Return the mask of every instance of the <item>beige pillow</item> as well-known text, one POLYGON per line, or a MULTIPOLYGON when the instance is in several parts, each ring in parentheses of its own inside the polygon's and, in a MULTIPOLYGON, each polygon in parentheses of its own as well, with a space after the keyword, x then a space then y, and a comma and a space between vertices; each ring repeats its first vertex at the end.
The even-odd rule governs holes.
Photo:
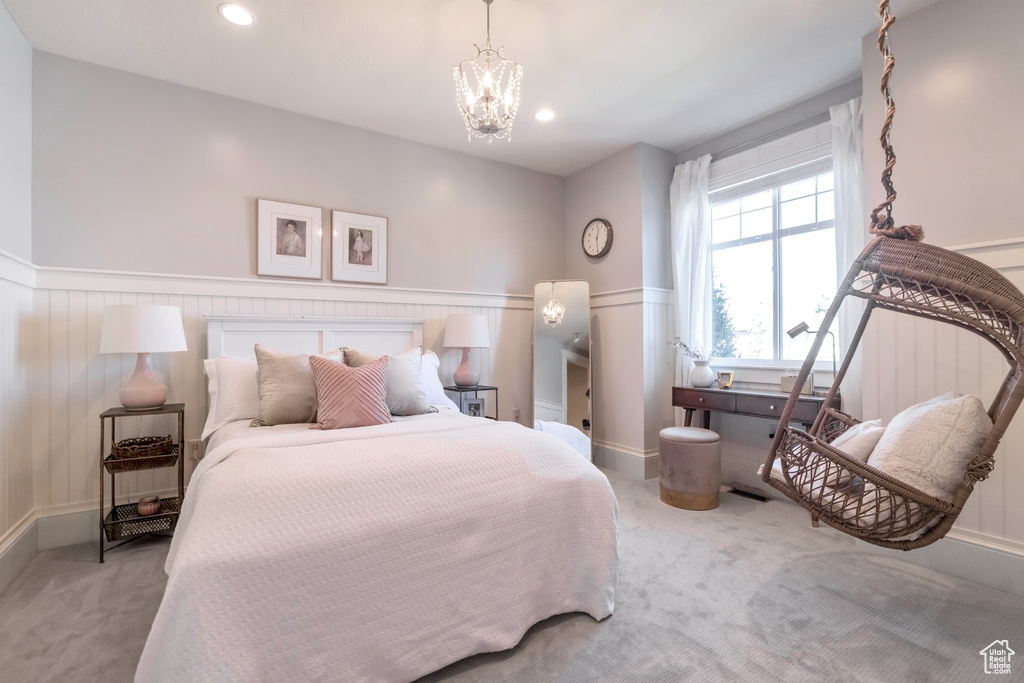
POLYGON ((976 397, 950 393, 906 409, 893 418, 868 460, 869 465, 910 486, 941 500, 950 501, 962 482, 967 465, 978 453, 992 426, 982 402, 976 397))
MULTIPOLYGON (((259 406, 257 417, 252 421, 251 426, 268 426, 282 424, 311 423, 316 421, 317 407, 317 393, 312 371, 309 364, 309 355, 274 351, 257 344, 255 350, 258 367, 259 389, 259 406)), ((337 361, 342 361, 342 353, 340 349, 319 356, 337 361)))
MULTIPOLYGON (((430 412, 431 408, 424 386, 422 369, 423 359, 422 348, 418 346, 389 356, 390 360, 387 368, 386 393, 386 401, 391 414, 401 416, 415 415, 430 412)), ((345 364, 351 367, 363 367, 381 357, 348 348, 343 348, 345 364)))

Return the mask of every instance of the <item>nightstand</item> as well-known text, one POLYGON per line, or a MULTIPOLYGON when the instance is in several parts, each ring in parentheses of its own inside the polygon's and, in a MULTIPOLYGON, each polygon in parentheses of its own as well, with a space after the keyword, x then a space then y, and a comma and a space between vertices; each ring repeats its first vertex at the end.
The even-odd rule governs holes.
POLYGON ((100 441, 100 563, 104 563, 105 542, 126 542, 147 534, 171 534, 176 526, 184 494, 184 403, 164 405, 153 409, 131 410, 121 407, 111 408, 100 415, 101 424, 100 441), (151 416, 177 413, 178 434, 176 443, 172 443, 171 450, 164 453, 138 457, 116 458, 112 455, 115 442, 116 424, 118 418, 151 416), (143 516, 138 514, 136 504, 130 503, 117 505, 115 497, 116 475, 134 471, 171 467, 177 465, 177 496, 160 499, 160 509, 154 514, 143 516), (105 478, 104 469, 110 476, 110 510, 106 510, 104 504, 104 490, 105 478), (109 449, 105 442, 107 420, 110 420, 110 438, 109 449))
MULTIPOLYGON (((494 420, 499 420, 498 403, 498 388, 494 386, 484 385, 471 386, 473 387, 447 386, 444 387, 445 392, 457 394, 457 398, 453 399, 458 405, 461 412, 466 413, 466 401, 469 400, 479 398, 478 392, 493 392, 494 399, 493 412, 493 416, 483 414, 479 416, 494 420)), ((485 400, 485 409, 488 407, 485 400)))

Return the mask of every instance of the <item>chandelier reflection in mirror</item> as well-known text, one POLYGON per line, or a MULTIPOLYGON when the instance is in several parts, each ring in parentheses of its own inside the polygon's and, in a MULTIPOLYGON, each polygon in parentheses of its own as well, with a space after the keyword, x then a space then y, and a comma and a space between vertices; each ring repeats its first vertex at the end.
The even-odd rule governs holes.
POLYGON ((551 297, 549 301, 544 307, 542 311, 543 320, 547 326, 555 327, 561 324, 566 310, 564 305, 557 301, 554 297, 554 282, 551 283, 551 297))
POLYGON ((470 141, 474 137, 485 138, 490 142, 496 139, 508 138, 519 106, 522 66, 504 57, 503 46, 496 49, 491 47, 489 10, 492 0, 482 0, 487 6, 487 37, 484 49, 474 44, 477 51, 477 57, 462 62, 453 68, 460 112, 464 120, 470 141))

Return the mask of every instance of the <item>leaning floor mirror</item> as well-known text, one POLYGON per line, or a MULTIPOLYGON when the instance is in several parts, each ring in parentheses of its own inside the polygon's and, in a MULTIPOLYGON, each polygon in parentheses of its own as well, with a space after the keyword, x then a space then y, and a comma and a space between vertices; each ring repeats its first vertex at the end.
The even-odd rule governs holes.
POLYGON ((533 372, 533 407, 534 427, 564 440, 586 458, 591 460, 592 411, 590 303, 589 285, 585 280, 543 281, 535 286, 534 301, 533 372))

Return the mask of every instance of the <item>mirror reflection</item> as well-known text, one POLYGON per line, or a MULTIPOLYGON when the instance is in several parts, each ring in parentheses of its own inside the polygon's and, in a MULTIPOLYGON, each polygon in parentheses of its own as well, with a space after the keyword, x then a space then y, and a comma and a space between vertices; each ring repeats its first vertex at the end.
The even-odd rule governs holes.
POLYGON ((592 396, 590 360, 591 353, 589 284, 584 281, 547 281, 536 284, 534 295, 534 329, 533 350, 534 428, 550 433, 564 440, 589 460, 591 456, 591 414, 592 396))

